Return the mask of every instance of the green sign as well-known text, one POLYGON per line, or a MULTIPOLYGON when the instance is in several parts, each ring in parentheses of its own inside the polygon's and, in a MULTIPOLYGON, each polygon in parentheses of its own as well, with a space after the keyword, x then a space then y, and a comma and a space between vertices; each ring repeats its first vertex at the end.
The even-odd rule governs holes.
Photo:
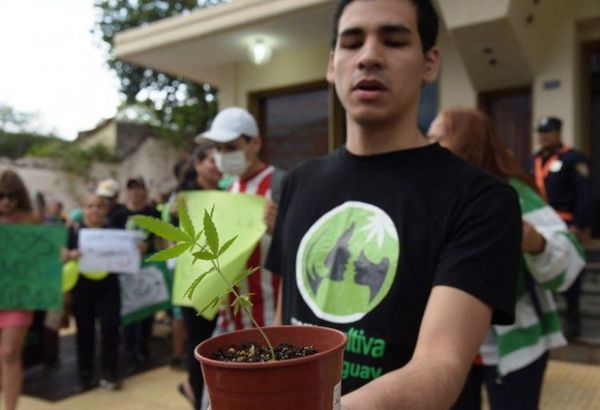
POLYGON ((15 309, 38 310, 57 309, 62 306, 62 262, 60 258, 60 250, 66 245, 66 229, 61 227, 34 225, 13 225, 1 224, 0 229, 0 309, 15 309))
MULTIPOLYGON (((184 197, 191 220, 197 230, 201 229, 205 209, 209 210, 214 206, 215 211, 213 217, 214 223, 218 228, 219 237, 221 244, 237 235, 237 238, 233 244, 220 258, 221 269, 231 281, 245 268, 248 259, 266 230, 262 217, 265 203, 265 199, 259 196, 213 191, 186 192, 184 197)), ((193 280, 212 266, 210 262, 198 260, 192 265, 193 257, 190 252, 184 252, 177 260, 173 291, 173 304, 178 305, 200 307, 211 301, 214 296, 222 293, 228 288, 223 280, 216 275, 209 275, 195 290, 191 300, 184 296, 193 280)), ((211 320, 216 314, 216 309, 211 312, 205 311, 203 316, 211 320)))

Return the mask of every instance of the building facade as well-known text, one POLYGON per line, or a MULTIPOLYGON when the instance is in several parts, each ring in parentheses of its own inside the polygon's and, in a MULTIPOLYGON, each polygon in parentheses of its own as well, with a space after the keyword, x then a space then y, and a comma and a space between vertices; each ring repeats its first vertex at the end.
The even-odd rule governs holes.
MULTIPOLYGON (((343 142, 344 116, 333 92, 324 79, 330 50, 331 22, 336 0, 234 0, 228 3, 163 20, 119 34, 116 38, 116 54, 125 61, 183 77, 199 83, 209 83, 218 88, 220 108, 235 105, 248 107, 258 117, 266 142, 264 155, 275 164, 288 168, 307 157, 324 153, 343 142), (248 53, 258 45, 272 50, 272 59, 259 65, 251 62, 248 53)), ((532 128, 539 116, 557 115, 564 120, 563 135, 565 142, 582 150, 600 164, 600 0, 438 0, 437 4, 443 24, 438 43, 442 53, 442 67, 439 82, 425 89, 421 105, 420 124, 423 129, 439 109, 455 106, 480 107, 492 116, 503 138, 519 158, 524 162, 536 146, 532 128)), ((600 165, 595 168, 596 193, 600 196, 600 165)))

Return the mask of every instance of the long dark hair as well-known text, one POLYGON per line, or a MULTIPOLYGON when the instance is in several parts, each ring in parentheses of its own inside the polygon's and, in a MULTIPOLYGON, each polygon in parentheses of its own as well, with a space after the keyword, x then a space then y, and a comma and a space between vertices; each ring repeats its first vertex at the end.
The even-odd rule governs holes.
POLYGON ((11 193, 15 194, 17 198, 17 203, 16 210, 31 213, 32 211, 32 206, 30 197, 26 187, 22 180, 17 173, 10 169, 6 169, 0 172, 0 192, 11 193))
POLYGON ((472 164, 501 179, 515 178, 526 184, 537 192, 538 190, 533 179, 516 159, 507 146, 501 141, 489 116, 479 110, 464 108, 452 108, 442 111, 441 115, 446 126, 446 133, 445 137, 452 141, 454 147, 453 152, 472 164))

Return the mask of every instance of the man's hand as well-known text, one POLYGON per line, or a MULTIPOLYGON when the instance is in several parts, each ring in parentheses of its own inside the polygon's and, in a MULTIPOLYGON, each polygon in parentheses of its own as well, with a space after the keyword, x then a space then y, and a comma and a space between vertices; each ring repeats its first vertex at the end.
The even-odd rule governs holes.
POLYGON ((277 210, 278 208, 276 203, 270 200, 267 200, 263 211, 263 220, 267 228, 267 234, 272 235, 277 215, 277 210))
POLYGON ((533 255, 541 253, 545 250, 546 242, 543 236, 537 232, 533 226, 527 222, 523 221, 522 244, 522 249, 523 251, 533 255))
POLYGON ((142 241, 137 243, 137 246, 141 254, 144 255, 148 252, 149 246, 145 241, 142 241))

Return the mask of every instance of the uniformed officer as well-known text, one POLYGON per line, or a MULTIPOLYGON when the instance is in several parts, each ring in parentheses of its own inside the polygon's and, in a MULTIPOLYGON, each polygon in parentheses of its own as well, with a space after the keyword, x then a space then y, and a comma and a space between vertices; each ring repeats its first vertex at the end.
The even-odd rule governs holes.
MULTIPOLYGON (((583 154, 562 143, 561 138, 562 121, 556 117, 542 117, 539 122, 537 127, 540 149, 533 157, 530 168, 535 178, 538 189, 548 202, 557 212, 581 242, 586 238, 591 218, 592 190, 589 161, 583 154)), ((579 302, 581 290, 581 274, 565 295, 567 306, 567 314, 564 332, 568 339, 580 336, 580 309, 579 302)))

